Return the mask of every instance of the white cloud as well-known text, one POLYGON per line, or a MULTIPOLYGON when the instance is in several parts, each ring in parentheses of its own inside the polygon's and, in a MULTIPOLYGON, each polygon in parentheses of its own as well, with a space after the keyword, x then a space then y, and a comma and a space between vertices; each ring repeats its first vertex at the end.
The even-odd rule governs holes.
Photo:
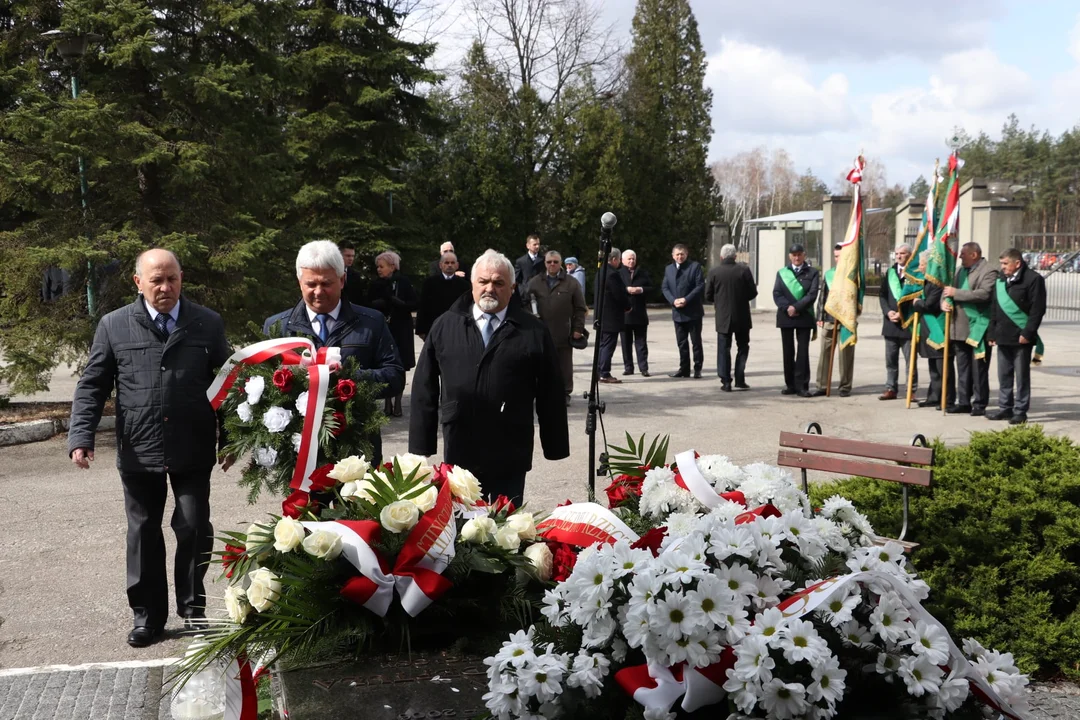
POLYGON ((814 82, 810 66, 804 61, 789 57, 776 50, 722 38, 719 53, 709 58, 706 82, 714 92, 713 125, 717 132, 730 131, 745 131, 763 133, 812 134, 849 127, 853 121, 849 103, 849 86, 846 76, 838 73, 830 75, 818 84, 814 82))

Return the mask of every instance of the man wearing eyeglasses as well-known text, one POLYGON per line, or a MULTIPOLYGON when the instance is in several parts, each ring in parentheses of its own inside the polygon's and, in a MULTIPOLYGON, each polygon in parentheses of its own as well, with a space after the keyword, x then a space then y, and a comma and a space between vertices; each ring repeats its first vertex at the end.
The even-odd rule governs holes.
POLYGON ((545 274, 534 276, 528 285, 526 295, 528 299, 527 308, 535 307, 536 314, 544 322, 552 336, 565 386, 567 407, 569 406, 573 388, 573 350, 571 339, 581 339, 585 326, 586 305, 580 284, 563 270, 561 255, 554 250, 545 255, 545 274))

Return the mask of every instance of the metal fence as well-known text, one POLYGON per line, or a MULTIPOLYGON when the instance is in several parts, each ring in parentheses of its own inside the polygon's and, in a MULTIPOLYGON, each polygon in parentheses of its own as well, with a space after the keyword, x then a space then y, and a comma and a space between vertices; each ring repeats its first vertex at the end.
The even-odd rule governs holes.
POLYGON ((1025 263, 1045 277, 1047 290, 1047 320, 1080 321, 1080 235, 1073 233, 1029 233, 1012 235, 1012 245, 1023 252, 1025 263))

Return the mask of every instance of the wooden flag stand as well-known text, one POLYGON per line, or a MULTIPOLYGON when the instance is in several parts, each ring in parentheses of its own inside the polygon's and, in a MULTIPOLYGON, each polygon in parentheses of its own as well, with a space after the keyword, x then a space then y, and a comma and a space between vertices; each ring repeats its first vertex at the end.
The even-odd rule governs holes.
POLYGON ((913 395, 913 380, 917 359, 917 354, 918 350, 917 345, 917 337, 919 326, 919 314, 915 312, 913 323, 911 346, 909 352, 909 360, 908 377, 906 397, 906 409, 910 409, 913 395))
POLYGON ((834 359, 837 349, 838 335, 840 323, 834 319, 834 325, 830 347, 827 382, 826 387, 826 397, 831 397, 831 383, 834 359))

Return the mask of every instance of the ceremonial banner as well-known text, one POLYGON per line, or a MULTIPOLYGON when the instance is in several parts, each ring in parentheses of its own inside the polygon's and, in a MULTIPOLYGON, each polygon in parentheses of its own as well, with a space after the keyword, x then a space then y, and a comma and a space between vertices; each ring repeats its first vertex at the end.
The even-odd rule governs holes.
POLYGON ((921 253, 929 248, 929 242, 933 239, 936 214, 935 210, 937 189, 941 179, 938 174, 938 165, 935 165, 930 188, 925 202, 918 232, 912 251, 904 270, 904 281, 898 299, 898 307, 905 329, 909 328, 914 319, 912 303, 921 296, 924 281, 924 274, 919 268, 919 258, 921 253))
MULTIPOLYGON (((947 186, 944 197, 944 206, 939 218, 925 274, 925 281, 941 287, 950 286, 955 276, 956 254, 952 241, 957 229, 959 212, 959 191, 958 172, 962 164, 954 151, 949 157, 947 186)), ((929 332, 926 343, 936 350, 945 346, 945 318, 941 315, 935 316, 925 315, 929 332)))
POLYGON ((857 342, 857 321, 861 312, 865 289, 865 263, 861 229, 863 210, 861 199, 861 182, 865 161, 860 154, 846 178, 854 185, 852 210, 833 278, 824 310, 840 324, 838 348, 843 348, 857 342))

